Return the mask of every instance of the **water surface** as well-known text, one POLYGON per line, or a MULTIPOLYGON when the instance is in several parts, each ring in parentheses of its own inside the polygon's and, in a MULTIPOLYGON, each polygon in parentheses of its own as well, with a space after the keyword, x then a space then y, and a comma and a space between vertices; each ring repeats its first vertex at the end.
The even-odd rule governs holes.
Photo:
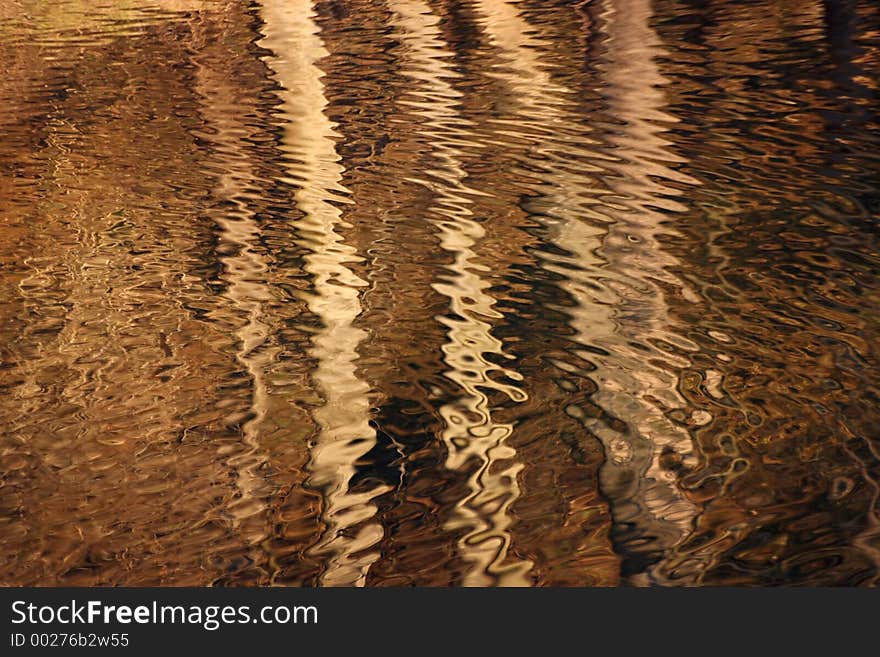
POLYGON ((878 105, 880 6, 868 1, 480 0, 9 0, 0 6, 0 335, 0 582, 9 585, 516 585, 876 585, 880 576, 880 211, 878 105))

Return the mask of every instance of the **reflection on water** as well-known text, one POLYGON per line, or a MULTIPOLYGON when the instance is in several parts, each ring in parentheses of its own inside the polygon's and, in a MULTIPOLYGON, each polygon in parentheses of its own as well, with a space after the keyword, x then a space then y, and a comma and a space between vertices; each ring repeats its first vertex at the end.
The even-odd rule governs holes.
POLYGON ((20 1, 0 4, 0 48, 8 69, 0 84, 0 231, 0 421, 0 582, 45 585, 871 585, 880 581, 880 282, 877 278, 877 93, 880 8, 866 2, 607 0, 573 3, 520 0, 297 0, 20 1))
POLYGON ((510 545, 508 508, 518 495, 517 476, 523 465, 516 462, 499 465, 516 457, 516 451, 504 443, 513 431, 513 424, 493 421, 488 391, 499 391, 513 401, 523 401, 526 395, 519 387, 494 380, 492 374, 515 381, 523 379, 516 371, 493 364, 490 358, 502 361, 509 358, 486 320, 501 317, 492 307, 496 301, 485 291, 489 284, 479 275, 484 266, 474 263, 473 247, 486 233, 475 219, 470 198, 481 193, 463 184, 467 174, 462 167, 463 149, 480 149, 470 122, 459 117, 457 107, 463 94, 455 89, 448 79, 457 77, 449 62, 451 54, 441 39, 437 18, 423 2, 399 2, 393 5, 403 43, 410 46, 408 55, 413 67, 402 70, 419 84, 413 100, 403 100, 424 122, 418 133, 438 161, 436 167, 425 171, 426 179, 412 178, 433 192, 437 200, 425 212, 438 229, 440 248, 451 254, 452 262, 447 265, 453 276, 443 276, 432 287, 450 300, 450 313, 437 319, 447 328, 447 340, 441 348, 449 370, 443 373, 463 391, 464 395, 438 409, 446 425, 441 435, 447 451, 447 467, 458 470, 474 458, 479 462, 468 480, 468 495, 454 505, 446 525, 451 530, 468 529, 456 544, 463 558, 471 566, 461 581, 466 585, 488 585, 495 579, 501 584, 526 585, 529 562, 503 565, 510 545))
POLYGON ((658 367, 649 360, 652 350, 658 360, 667 355, 652 344, 652 339, 679 341, 664 334, 667 325, 664 295, 654 278, 680 288, 681 284, 666 268, 676 261, 665 254, 655 235, 664 216, 654 207, 673 212, 680 209, 660 181, 671 178, 691 182, 663 165, 673 157, 663 151, 667 143, 656 136, 655 121, 669 118, 656 109, 662 102, 661 79, 652 60, 656 37, 648 26, 649 2, 618 2, 606 8, 596 29, 608 41, 607 54, 599 60, 609 112, 630 127, 624 134, 610 134, 598 143, 599 130, 585 131, 580 115, 572 111, 571 90, 554 80, 541 64, 541 52, 551 45, 529 34, 529 26, 511 3, 485 0, 479 4, 491 40, 505 52, 508 72, 502 75, 519 94, 521 121, 544 128, 543 134, 532 137, 544 174, 529 207, 549 224, 551 242, 561 250, 544 265, 569 279, 562 285, 577 304, 569 310, 574 341, 586 348, 572 350, 590 370, 597 389, 591 401, 619 422, 589 417, 589 410, 572 402, 565 411, 584 422, 585 429, 600 440, 607 456, 601 472, 602 491, 609 500, 616 524, 629 534, 618 542, 622 554, 670 549, 686 530, 695 513, 659 465, 660 456, 668 451, 681 458, 691 450, 689 436, 666 418, 660 408, 681 406, 669 368, 658 367), (570 164, 578 159, 596 164, 588 171, 571 170, 570 164), (586 219, 578 210, 589 205, 591 213, 586 219), (601 144, 613 149, 603 155, 601 144), (577 150, 567 144, 581 142, 577 150))
POLYGON ((321 430, 311 448, 310 483, 325 491, 326 507, 321 518, 327 526, 320 541, 310 549, 317 555, 328 555, 321 582, 330 585, 362 585, 370 564, 379 556, 373 551, 366 551, 382 537, 382 526, 372 522, 353 529, 376 513, 369 500, 377 494, 377 487, 355 492, 349 487, 357 463, 375 443, 375 432, 369 425, 368 385, 355 374, 356 349, 366 332, 351 325, 361 311, 357 290, 366 284, 345 265, 357 256, 354 248, 345 244, 335 229, 340 220, 340 211, 333 203, 346 203, 346 191, 340 184, 343 168, 334 147, 334 127, 324 114, 326 103, 316 60, 327 54, 314 25, 310 3, 264 2, 264 38, 262 45, 274 51, 270 64, 276 72, 284 101, 286 163, 293 184, 298 188, 293 198, 304 217, 298 223, 311 251, 304 258, 303 270, 313 277, 308 306, 322 323, 312 340, 312 354, 318 362, 313 376, 324 402, 313 414, 321 430))

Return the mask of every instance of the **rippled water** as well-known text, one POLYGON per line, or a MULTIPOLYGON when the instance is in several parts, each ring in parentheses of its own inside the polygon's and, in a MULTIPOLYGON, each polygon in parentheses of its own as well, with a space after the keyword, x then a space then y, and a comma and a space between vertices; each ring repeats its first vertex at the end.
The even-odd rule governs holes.
POLYGON ((0 245, 0 583, 37 585, 872 585, 880 580, 880 143, 876 97, 880 75, 880 4, 868 1, 520 0, 8 0, 0 3, 0 245))

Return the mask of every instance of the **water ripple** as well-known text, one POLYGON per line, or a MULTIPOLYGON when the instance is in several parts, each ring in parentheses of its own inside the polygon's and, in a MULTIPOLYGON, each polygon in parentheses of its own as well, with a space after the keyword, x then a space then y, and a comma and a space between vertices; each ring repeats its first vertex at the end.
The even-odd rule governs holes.
POLYGON ((880 350, 876 104, 880 7, 868 2, 609 0, 583 2, 520 0, 144 0, 13 0, 1 3, 0 172, 0 583, 19 585, 876 585, 880 576, 880 350))

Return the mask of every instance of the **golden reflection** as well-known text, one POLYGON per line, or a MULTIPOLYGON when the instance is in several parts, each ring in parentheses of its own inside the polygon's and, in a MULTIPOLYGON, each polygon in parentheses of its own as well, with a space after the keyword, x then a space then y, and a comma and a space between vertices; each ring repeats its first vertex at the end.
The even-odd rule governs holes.
POLYGON ((251 558, 260 563, 263 559, 258 547, 266 538, 266 497, 271 489, 259 471, 267 462, 267 457, 260 444, 260 430, 269 408, 266 369, 275 359, 279 348, 268 340, 272 332, 271 321, 264 306, 273 298, 265 277, 268 267, 263 255, 254 248, 261 235, 250 202, 255 194, 252 182, 256 175, 256 169, 247 149, 246 139, 251 133, 231 99, 236 95, 224 71, 217 69, 219 61, 195 57, 195 88, 200 100, 200 113, 212 130, 202 137, 216 152, 224 164, 213 195, 222 202, 220 210, 210 212, 220 231, 221 250, 230 254, 219 258, 223 266, 224 294, 233 305, 235 315, 241 318, 235 331, 237 342, 236 358, 249 374, 251 382, 251 401, 248 416, 241 428, 246 450, 229 458, 228 463, 235 473, 235 485, 238 490, 238 497, 228 505, 233 521, 233 527, 247 544, 254 547, 251 558))
POLYGON ((438 409, 446 424, 442 436, 447 449, 447 468, 462 469, 475 459, 478 465, 468 479, 469 495, 456 503, 445 526, 450 531, 465 530, 457 546, 461 557, 471 565, 462 582, 468 586, 492 585, 527 586, 530 561, 510 559, 509 552, 511 539, 508 530, 513 521, 509 508, 519 495, 517 476, 524 465, 515 461, 516 451, 505 442, 514 429, 512 424, 493 421, 487 390, 499 391, 514 401, 526 401, 525 393, 515 385, 499 383, 492 375, 516 381, 523 379, 515 370, 493 364, 486 356, 508 357, 500 340, 492 336, 489 320, 501 317, 492 307, 496 302, 485 290, 489 285, 480 275, 473 248, 485 234, 469 207, 479 192, 465 185, 466 173, 460 164, 465 149, 479 149, 469 123, 460 116, 457 108, 461 95, 448 80, 457 76, 449 61, 452 55, 441 36, 438 18, 426 3, 415 0, 395 0, 391 5, 402 42, 408 47, 403 74, 416 81, 416 87, 401 103, 425 119, 418 133, 424 136, 438 162, 437 168, 425 171, 426 178, 409 178, 433 191, 437 202, 427 210, 439 232, 441 247, 454 257, 448 268, 453 273, 445 282, 432 284, 434 289, 450 299, 451 316, 437 317, 448 329, 443 361, 452 368, 444 374, 464 391, 464 396, 438 409))
POLYGON ((262 0, 265 38, 260 43, 275 54, 268 60, 280 83, 285 121, 284 147, 291 184, 296 185, 296 207, 305 215, 297 222, 311 251, 303 268, 312 276, 314 293, 308 296, 309 309, 321 319, 322 329, 314 336, 312 352, 319 362, 313 376, 325 401, 315 414, 320 430, 311 454, 309 483, 325 492, 326 505, 322 517, 327 529, 311 552, 327 559, 320 582, 325 585, 364 585, 369 566, 379 557, 376 547, 384 534, 381 525, 373 519, 377 510, 371 500, 387 488, 377 485, 355 492, 348 488, 358 462, 377 441, 370 423, 369 387, 356 373, 357 350, 366 333, 352 324, 361 312, 358 290, 367 284, 345 264, 359 260, 354 248, 344 243, 335 229, 341 224, 341 213, 335 204, 349 202, 341 182, 344 169, 335 150, 336 131, 324 112, 327 102, 317 61, 327 54, 313 18, 314 11, 310 1, 262 0))
MULTIPOLYGON (((667 181, 688 185, 697 182, 669 166, 682 160, 669 152, 663 126, 674 119, 664 111, 664 80, 655 61, 665 53, 651 25, 651 0, 609 0, 601 22, 607 39, 607 52, 601 70, 612 116, 626 124, 625 130, 612 132, 607 139, 617 157, 604 165, 613 174, 604 178, 614 194, 610 200, 626 209, 616 213, 598 252, 607 264, 602 268, 618 272, 629 280, 611 288, 617 293, 612 312, 603 326, 591 328, 593 342, 608 349, 611 357, 596 356, 599 404, 615 416, 631 421, 636 430, 628 436, 616 436, 594 424, 595 430, 611 448, 612 457, 603 472, 603 489, 621 502, 614 521, 642 523, 654 537, 654 550, 669 550, 688 533, 697 510, 676 486, 676 474, 662 466, 662 458, 678 461, 691 468, 695 462, 690 434, 663 413, 687 406, 677 389, 679 372, 691 364, 679 353, 697 350, 697 346, 671 330, 664 290, 655 282, 661 282, 695 304, 699 299, 668 268, 681 263, 664 251, 657 235, 675 233, 664 222, 668 213, 683 212, 688 208, 672 198, 676 193, 667 181), (632 489, 631 472, 639 472, 639 493, 632 489), (627 462, 627 467, 619 468, 618 462, 627 462)), ((712 418, 695 418, 702 425, 712 418)))
MULTIPOLYGON (((502 63, 485 74, 499 79, 509 89, 512 111, 491 119, 493 139, 500 144, 511 138, 529 143, 528 156, 518 156, 508 166, 531 181, 535 180, 533 171, 540 171, 539 181, 529 183, 535 195, 529 201, 528 211, 539 213, 540 221, 550 228, 549 238, 575 255, 571 257, 542 252, 542 267, 563 277, 555 284, 581 302, 577 307, 566 308, 571 323, 577 330, 579 321, 591 321, 594 310, 584 303, 578 289, 581 278, 589 276, 595 249, 604 230, 601 226, 607 219, 600 213, 599 186, 594 175, 598 168, 591 163, 608 159, 580 119, 568 111, 572 91, 552 78, 543 55, 552 45, 540 36, 521 14, 519 4, 502 0, 479 0, 475 4, 479 24, 502 63), (557 268, 556 259, 564 260, 561 267, 557 268)), ((608 575, 617 565, 605 532, 598 532, 582 539, 579 550, 585 559, 574 568, 589 567, 597 581, 616 582, 616 575, 608 575)), ((566 516, 568 522, 574 523, 602 512, 592 499, 570 501, 566 516)), ((557 360, 553 363, 564 376, 569 369, 585 372, 584 364, 568 364, 557 360)), ((579 331, 571 340, 589 344, 579 331)), ((570 403, 565 412, 580 419, 570 403)), ((588 359, 575 350, 580 358, 588 359)))
POLYGON ((0 583, 14 586, 437 585, 877 585, 880 569, 878 323, 876 139, 877 3, 782 0, 686 3, 621 0, 537 3, 531 0, 346 0, 339 2, 219 0, 10 0, 0 3, 0 99, 0 245, 0 583))
POLYGON ((684 535, 696 511, 676 488, 674 474, 661 469, 659 463, 664 449, 672 449, 690 463, 691 444, 687 432, 674 426, 660 410, 685 405, 677 392, 675 371, 688 363, 667 353, 657 354, 673 367, 650 365, 644 354, 652 337, 672 342, 677 348, 694 349, 693 345, 669 333, 662 291, 650 281, 650 277, 681 288, 685 286, 665 270, 675 261, 663 251, 656 238, 663 215, 654 208, 678 211, 684 207, 668 199, 672 191, 657 180, 691 181, 663 164, 673 161, 654 121, 670 118, 661 112, 663 80, 654 63, 658 39, 648 26, 649 2, 636 0, 610 7, 603 16, 610 56, 604 71, 616 116, 626 122, 626 129, 601 141, 584 135, 578 124, 582 120, 570 111, 572 92, 554 79, 539 57, 548 46, 519 14, 516 3, 499 0, 481 0, 477 3, 486 33, 505 56, 505 70, 497 73, 517 93, 519 113, 538 123, 548 142, 575 140, 590 147, 566 145, 566 155, 574 154, 596 163, 596 168, 573 172, 558 149, 540 148, 541 163, 546 171, 539 207, 554 228, 553 241, 573 256, 547 256, 549 268, 566 276, 560 285, 580 303, 569 311, 576 341, 591 349, 578 354, 597 368, 590 376, 599 386, 593 400, 613 417, 624 418, 631 427, 624 435, 572 404, 567 410, 603 442, 607 458, 601 472, 602 488, 612 503, 616 523, 634 523, 640 532, 654 536, 659 550, 671 547, 684 535), (607 356, 596 353, 595 346, 603 347, 607 356))

